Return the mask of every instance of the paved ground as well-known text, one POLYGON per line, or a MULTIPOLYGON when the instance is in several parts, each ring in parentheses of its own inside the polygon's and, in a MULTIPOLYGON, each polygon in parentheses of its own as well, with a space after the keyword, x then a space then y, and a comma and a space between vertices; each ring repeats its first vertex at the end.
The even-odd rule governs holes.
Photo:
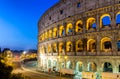
POLYGON ((48 73, 47 73, 35 71, 35 69, 31 69, 33 70, 26 68, 22 67, 21 68, 20 63, 17 63, 16 67, 17 66, 14 70, 13 73, 21 73, 26 76, 30 77, 31 79, 74 79, 72 77, 68 76, 63 76, 60 78, 59 75, 60 74, 48 73))

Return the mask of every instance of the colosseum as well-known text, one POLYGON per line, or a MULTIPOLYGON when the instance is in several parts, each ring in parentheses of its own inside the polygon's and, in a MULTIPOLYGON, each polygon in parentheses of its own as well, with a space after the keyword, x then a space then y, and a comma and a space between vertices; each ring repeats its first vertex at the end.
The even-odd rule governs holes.
POLYGON ((74 75, 76 79, 83 79, 81 78, 90 79, 120 79, 120 27, 120 0, 60 0, 59 2, 52 7, 47 10, 41 17, 38 23, 38 32, 39 30, 38 37, 38 69, 45 71, 52 71, 50 72, 56 71, 56 72, 72 74, 74 75))

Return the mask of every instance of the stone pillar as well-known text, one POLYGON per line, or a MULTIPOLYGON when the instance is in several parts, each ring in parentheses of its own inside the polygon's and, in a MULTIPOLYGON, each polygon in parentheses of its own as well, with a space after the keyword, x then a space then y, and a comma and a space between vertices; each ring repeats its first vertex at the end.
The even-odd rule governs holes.
POLYGON ((96 31, 100 31, 100 16, 98 14, 96 17, 96 22, 97 28, 96 26, 96 31))
POLYGON ((112 49, 113 53, 112 51, 113 54, 111 55, 117 55, 118 50, 117 49, 117 40, 118 42, 117 38, 118 40, 117 35, 118 35, 117 32, 113 32, 112 41, 112 49))
POLYGON ((75 27, 76 29, 76 24, 74 20, 72 23, 73 28, 72 31, 72 35, 75 35, 76 34, 75 27))
POLYGON ((74 60, 70 62, 72 62, 72 69, 75 70, 76 68, 76 62, 78 62, 74 60))
POLYGON ((59 24, 57 27, 57 39, 59 36, 59 24))
POLYGON ((114 7, 112 7, 112 12, 110 13, 111 15, 111 25, 112 29, 115 29, 117 27, 116 25, 116 21, 115 17, 116 19, 116 14, 114 12, 114 7))
POLYGON ((63 23, 65 35, 63 36, 66 36, 66 30, 67 24, 65 23, 63 23))
POLYGON ((100 55, 100 51, 101 49, 100 46, 101 48, 101 44, 100 41, 101 43, 100 37, 101 36, 97 35, 97 41, 96 39, 97 44, 96 47, 97 51, 97 55, 100 55))

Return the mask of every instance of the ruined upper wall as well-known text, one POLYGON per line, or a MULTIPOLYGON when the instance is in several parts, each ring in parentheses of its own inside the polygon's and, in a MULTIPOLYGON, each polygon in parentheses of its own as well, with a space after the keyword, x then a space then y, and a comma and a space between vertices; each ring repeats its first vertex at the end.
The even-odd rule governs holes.
POLYGON ((46 11, 40 19, 38 25, 39 31, 42 29, 47 27, 52 24, 64 19, 68 17, 74 16, 74 15, 83 13, 89 11, 100 8, 107 6, 116 4, 120 3, 120 0, 60 0, 59 2, 52 7, 46 11))

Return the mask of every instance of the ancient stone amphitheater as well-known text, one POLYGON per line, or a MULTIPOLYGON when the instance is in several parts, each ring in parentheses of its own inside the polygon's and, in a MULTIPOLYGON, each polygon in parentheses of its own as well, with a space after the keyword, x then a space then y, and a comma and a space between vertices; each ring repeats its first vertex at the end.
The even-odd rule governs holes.
POLYGON ((82 78, 91 79, 113 79, 112 77, 116 77, 114 79, 120 79, 120 73, 119 75, 120 69, 120 18, 120 0, 60 0, 59 2, 45 12, 38 22, 38 28, 39 32, 38 37, 38 68, 45 71, 55 71, 60 72, 60 70, 63 70, 63 73, 68 73, 69 75, 69 71, 74 71, 73 75, 77 75, 78 79, 82 77, 82 78))

